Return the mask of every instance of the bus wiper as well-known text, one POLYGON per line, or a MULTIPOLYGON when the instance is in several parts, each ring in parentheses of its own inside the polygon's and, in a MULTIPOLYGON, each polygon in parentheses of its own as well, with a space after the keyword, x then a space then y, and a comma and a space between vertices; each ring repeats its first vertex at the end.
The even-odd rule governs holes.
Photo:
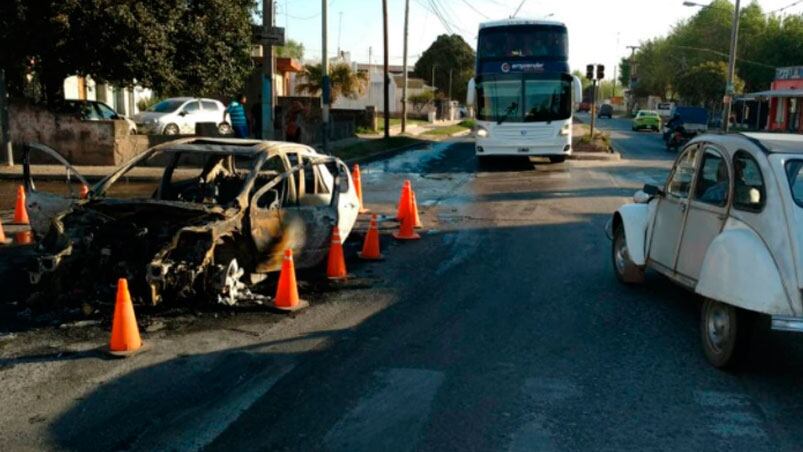
POLYGON ((517 110, 518 106, 518 103, 514 101, 507 107, 504 115, 498 120, 497 124, 499 125, 503 123, 514 110, 517 110))

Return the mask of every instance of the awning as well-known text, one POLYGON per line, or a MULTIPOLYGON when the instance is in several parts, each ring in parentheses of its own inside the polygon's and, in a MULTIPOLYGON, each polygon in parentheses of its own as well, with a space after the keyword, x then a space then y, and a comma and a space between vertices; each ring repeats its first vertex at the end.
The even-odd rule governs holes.
POLYGON ((768 98, 772 97, 781 98, 788 98, 803 97, 803 89, 786 89, 782 90, 770 90, 751 93, 745 94, 739 98, 745 100, 749 100, 759 98, 768 98))

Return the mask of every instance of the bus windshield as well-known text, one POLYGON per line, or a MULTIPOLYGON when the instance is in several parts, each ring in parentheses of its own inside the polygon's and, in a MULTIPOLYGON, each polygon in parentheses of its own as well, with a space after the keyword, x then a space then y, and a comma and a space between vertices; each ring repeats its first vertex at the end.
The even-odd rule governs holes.
POLYGON ((522 74, 487 75, 477 84, 477 119, 486 121, 509 122, 545 122, 571 118, 572 80, 570 76, 563 74, 543 75, 522 74))
POLYGON ((568 54, 568 41, 566 27, 553 25, 526 25, 528 26, 500 27, 481 29, 478 38, 478 56, 479 60, 486 59, 513 58, 517 57, 545 59, 566 59, 568 54))

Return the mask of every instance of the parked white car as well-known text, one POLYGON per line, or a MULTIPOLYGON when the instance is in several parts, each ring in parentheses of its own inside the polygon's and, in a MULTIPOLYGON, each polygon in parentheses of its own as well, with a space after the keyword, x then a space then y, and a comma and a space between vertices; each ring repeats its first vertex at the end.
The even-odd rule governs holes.
POLYGON ((641 282, 646 268, 653 269, 701 296, 703 300, 700 325, 703 350, 710 363, 717 367, 725 367, 736 361, 751 329, 750 323, 760 316, 770 316, 772 329, 803 332, 803 174, 803 135, 749 133, 726 135, 706 135, 695 138, 680 153, 663 188, 647 185, 634 196, 635 203, 624 205, 615 212, 609 226, 613 241, 612 256, 616 278, 625 283, 641 282))
POLYGON ((200 122, 212 122, 218 125, 218 132, 222 135, 231 134, 231 125, 223 121, 225 106, 219 101, 213 99, 184 97, 177 97, 163 100, 134 116, 134 120, 140 133, 172 135, 185 134, 194 134, 196 124, 200 122))

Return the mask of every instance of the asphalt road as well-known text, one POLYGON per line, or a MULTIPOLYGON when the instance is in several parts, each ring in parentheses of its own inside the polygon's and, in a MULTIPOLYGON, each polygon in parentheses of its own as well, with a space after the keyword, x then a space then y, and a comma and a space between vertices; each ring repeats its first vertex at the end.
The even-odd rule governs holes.
MULTIPOLYGON (((611 212, 645 182, 662 183, 673 156, 664 150, 657 134, 631 132, 627 120, 601 120, 600 127, 609 129, 624 160, 617 162, 569 162, 561 164, 506 162, 478 170, 469 142, 445 143, 369 165, 362 171, 370 207, 390 213, 402 179, 412 179, 427 229, 422 240, 403 244, 384 243, 387 262, 371 266, 348 261, 360 282, 332 292, 309 313, 265 327, 253 324, 213 337, 202 333, 157 339, 147 363, 119 364, 76 354, 57 360, 59 378, 92 381, 60 404, 63 410, 52 417, 30 417, 28 423, 44 425, 35 447, 78 449, 353 450, 799 450, 803 441, 801 378, 803 374, 803 341, 794 335, 760 334, 744 369, 728 374, 708 366, 699 347, 698 299, 653 273, 642 286, 625 287, 615 281, 610 263, 610 243, 602 230, 611 212), (164 351, 167 343, 187 350, 177 356, 164 351), (226 342, 209 352, 212 340, 226 342)), ((25 369, 37 375, 28 387, 47 395, 45 385, 57 377, 42 377, 45 358, 2 362, 13 369, 0 371, 0 380, 25 369)), ((9 400, 0 417, 23 416, 21 425, 46 402, 3 392, 9 400)), ((17 448, 28 446, 24 432, 11 435, 9 426, 0 427, 0 436, 17 448)), ((51 398, 64 396, 50 389, 51 398)))

